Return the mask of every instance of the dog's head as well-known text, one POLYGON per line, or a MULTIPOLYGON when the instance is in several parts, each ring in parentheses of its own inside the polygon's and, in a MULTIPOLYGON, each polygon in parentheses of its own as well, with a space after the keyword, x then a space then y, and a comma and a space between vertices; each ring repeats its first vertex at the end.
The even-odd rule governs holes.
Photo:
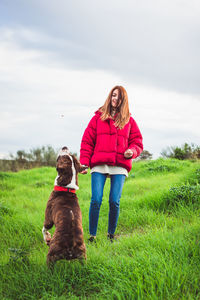
POLYGON ((55 181, 55 185, 57 185, 67 187, 74 189, 78 189, 78 173, 86 169, 87 167, 82 166, 74 155, 71 155, 67 147, 65 145, 59 152, 57 158, 57 162, 56 167, 58 174, 55 181))

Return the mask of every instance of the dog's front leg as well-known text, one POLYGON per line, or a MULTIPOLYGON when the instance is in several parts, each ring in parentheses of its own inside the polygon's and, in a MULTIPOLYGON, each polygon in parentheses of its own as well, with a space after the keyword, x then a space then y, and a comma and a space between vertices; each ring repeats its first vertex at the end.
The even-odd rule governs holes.
POLYGON ((49 246, 51 239, 51 235, 44 226, 43 227, 42 231, 44 240, 47 245, 49 246))
POLYGON ((88 166, 81 165, 77 158, 73 155, 72 156, 75 167, 77 173, 79 173, 88 169, 88 166))

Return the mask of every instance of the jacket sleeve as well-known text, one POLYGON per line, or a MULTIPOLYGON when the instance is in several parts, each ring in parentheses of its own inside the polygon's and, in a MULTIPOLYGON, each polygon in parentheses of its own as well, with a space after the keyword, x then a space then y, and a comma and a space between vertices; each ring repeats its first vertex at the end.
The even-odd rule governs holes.
POLYGON ((93 154, 96 141, 96 127, 97 119, 96 114, 90 121, 83 135, 81 143, 80 156, 80 163, 83 165, 90 166, 90 161, 93 154))
POLYGON ((131 116, 130 123, 131 121, 131 126, 129 138, 128 145, 128 149, 131 149, 133 153, 132 159, 133 157, 133 159, 139 156, 143 150, 143 139, 140 131, 137 124, 133 118, 131 116))

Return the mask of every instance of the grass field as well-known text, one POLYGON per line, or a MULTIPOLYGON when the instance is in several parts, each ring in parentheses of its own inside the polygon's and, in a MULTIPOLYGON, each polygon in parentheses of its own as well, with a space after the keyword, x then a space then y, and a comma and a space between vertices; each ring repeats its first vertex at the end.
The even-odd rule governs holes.
POLYGON ((88 231, 88 217, 90 198, 90 175, 79 175, 79 189, 77 193, 83 217, 84 236, 87 248, 87 263, 61 261, 57 262, 53 274, 46 266, 46 256, 48 249, 44 243, 41 231, 43 225, 46 203, 51 192, 56 174, 55 168, 46 167, 12 173, 0 172, 0 242, 0 299, 117 299, 200 299, 200 167, 200 162, 157 159, 159 160, 134 163, 133 170, 125 182, 120 205, 120 215, 116 233, 118 238, 114 243, 107 242, 109 179, 107 179, 100 215, 96 245, 87 245, 88 231))

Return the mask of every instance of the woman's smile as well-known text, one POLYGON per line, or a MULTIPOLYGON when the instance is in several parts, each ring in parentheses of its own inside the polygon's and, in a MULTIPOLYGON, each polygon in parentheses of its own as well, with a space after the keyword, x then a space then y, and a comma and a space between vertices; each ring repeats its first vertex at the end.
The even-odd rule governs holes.
POLYGON ((118 106, 119 97, 119 93, 118 89, 115 89, 112 94, 111 102, 111 106, 115 108, 116 107, 118 106))

